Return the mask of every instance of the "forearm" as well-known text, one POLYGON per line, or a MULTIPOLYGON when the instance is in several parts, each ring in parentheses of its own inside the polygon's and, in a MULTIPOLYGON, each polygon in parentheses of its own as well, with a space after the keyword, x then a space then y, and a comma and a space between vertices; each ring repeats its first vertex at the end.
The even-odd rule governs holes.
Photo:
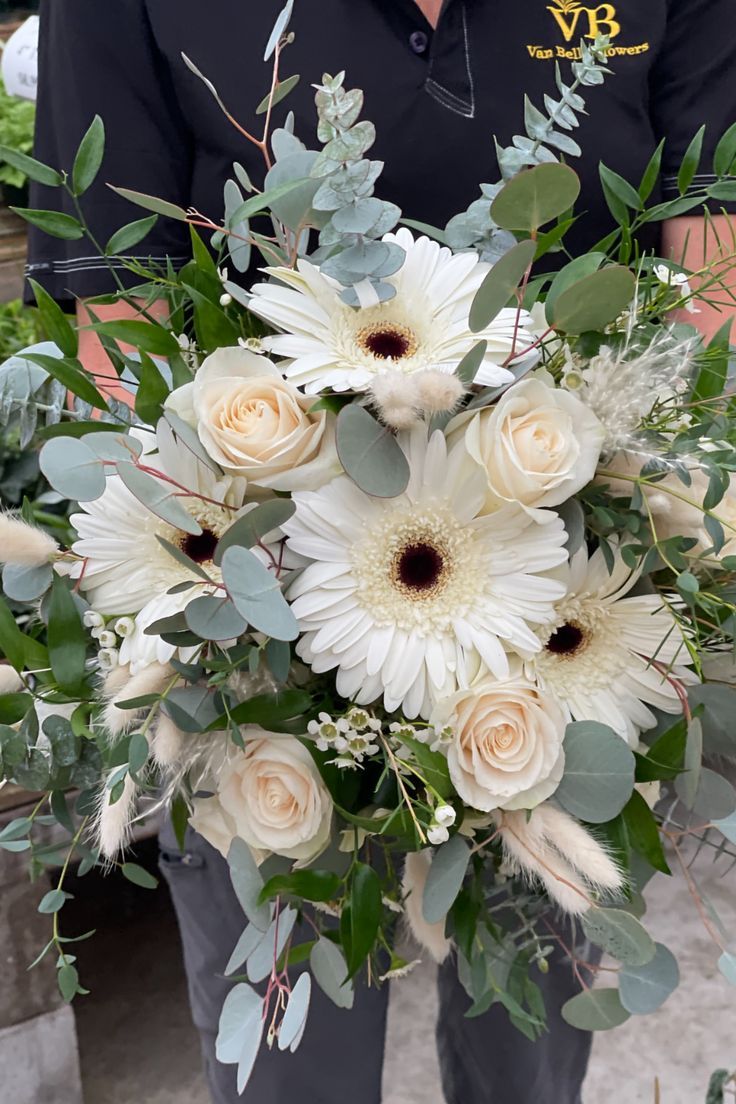
POLYGON ((736 220, 726 215, 717 215, 708 221, 701 216, 686 216, 664 222, 663 233, 662 256, 695 274, 691 281, 693 289, 701 288, 708 301, 697 300, 698 313, 683 313, 682 319, 693 324, 709 339, 728 321, 736 316, 736 220), (717 279, 705 279, 700 275, 705 267, 713 264, 713 271, 717 279))

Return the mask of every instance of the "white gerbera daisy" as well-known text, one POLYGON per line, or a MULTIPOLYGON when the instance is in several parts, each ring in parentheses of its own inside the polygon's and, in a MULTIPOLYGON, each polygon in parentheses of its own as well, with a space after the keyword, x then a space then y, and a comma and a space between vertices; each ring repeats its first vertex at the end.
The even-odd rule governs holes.
POLYGON ((554 603, 564 597, 564 583, 543 574, 566 561, 564 526, 557 516, 542 526, 516 506, 506 506, 489 517, 479 517, 485 497, 484 477, 464 474, 458 447, 448 453, 445 437, 436 431, 429 441, 421 427, 402 441, 412 472, 406 492, 391 500, 368 497, 345 475, 316 492, 295 492, 296 514, 283 526, 291 550, 313 561, 290 589, 294 612, 304 634, 296 649, 317 673, 337 668, 337 693, 362 705, 382 697, 389 712, 401 708, 408 717, 428 716, 434 701, 465 686, 484 666, 498 677, 506 677, 510 668, 506 648, 528 657, 542 645, 530 626, 549 624, 554 617, 554 603))
POLYGON ((180 582, 193 579, 192 571, 173 558, 156 538, 161 537, 181 550, 219 582, 220 577, 211 561, 218 539, 232 523, 243 505, 245 479, 217 475, 179 443, 165 423, 160 423, 156 436, 156 452, 147 451, 143 457, 146 466, 173 479, 182 487, 192 491, 191 497, 183 496, 176 500, 201 525, 202 534, 192 535, 162 520, 129 491, 118 475, 109 476, 104 494, 97 500, 82 504, 83 512, 72 515, 71 521, 79 537, 71 549, 84 560, 72 572, 80 577, 80 587, 94 609, 106 615, 134 614, 180 582))
MULTIPOLYGON (((160 519, 127 489, 118 475, 109 476, 104 494, 97 501, 81 504, 84 512, 71 516, 79 538, 72 547, 81 560, 72 570, 92 607, 106 615, 135 614, 134 625, 121 644, 119 658, 122 664, 130 664, 132 674, 152 662, 167 663, 177 648, 144 630, 155 622, 181 613, 195 597, 222 592, 217 585, 222 581, 221 571, 212 560, 218 540, 238 516, 256 504, 244 505, 245 479, 218 475, 177 442, 167 425, 160 422, 156 437, 156 452, 148 451, 143 459, 148 467, 170 477, 193 494, 176 499, 199 524, 203 532, 195 536, 160 519), (191 560, 202 567, 213 583, 209 584, 176 558, 158 541, 159 536, 182 551, 191 560), (186 581, 192 586, 172 594, 171 589, 186 581)), ((282 555, 266 546, 253 550, 267 567, 288 566, 282 555)), ((182 650, 179 657, 186 662, 196 650, 182 650)))
POLYGON ((430 369, 453 373, 464 355, 482 338, 489 346, 474 382, 494 386, 513 380, 512 372, 501 366, 515 349, 520 351, 534 342, 527 329, 532 320, 526 311, 504 308, 483 332, 471 333, 468 320, 472 301, 490 267, 471 252, 456 254, 425 237, 415 240, 409 230, 402 228, 382 240, 399 244, 407 254, 401 269, 384 281, 394 286, 397 294, 388 302, 355 310, 340 300, 341 285, 304 259, 299 261, 296 270, 279 266, 265 270, 279 281, 255 286, 249 309, 283 332, 263 339, 265 349, 290 361, 282 367, 287 378, 311 394, 330 388, 336 391, 367 391, 377 376, 392 370, 407 375, 430 369))
POLYGON ((693 681, 685 666, 690 660, 679 625, 658 594, 629 594, 639 578, 639 572, 630 570, 616 550, 611 574, 599 549, 589 558, 585 548, 576 553, 566 571, 568 578, 567 594, 557 607, 556 623, 540 637, 544 646, 530 663, 542 689, 554 695, 573 721, 592 720, 609 725, 635 747, 641 730, 653 727, 657 720, 648 705, 670 714, 680 713, 682 706, 676 682, 693 681))

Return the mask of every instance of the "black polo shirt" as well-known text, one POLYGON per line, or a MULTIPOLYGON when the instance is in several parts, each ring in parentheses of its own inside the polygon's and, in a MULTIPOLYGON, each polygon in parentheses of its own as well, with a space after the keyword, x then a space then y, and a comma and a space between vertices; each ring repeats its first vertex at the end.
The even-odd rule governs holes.
MULTIPOLYGON (((582 176, 582 217, 569 238, 572 249, 585 249, 612 227, 596 171, 600 160, 636 184, 659 138, 666 137, 664 193, 676 195, 674 175, 692 135, 704 121, 708 126, 701 173, 708 174, 714 142, 736 118, 736 0, 511 0, 447 0, 434 33, 413 0, 296 0, 291 25, 296 37, 282 57, 282 77, 300 73, 299 87, 275 110, 276 125, 293 109, 297 135, 316 147, 313 83, 325 72, 347 71, 346 86, 365 90, 364 116, 376 124, 378 137, 370 156, 387 162, 377 190, 411 217, 440 226, 478 197, 478 183, 498 180, 492 135, 505 144, 522 129, 524 92, 542 107, 545 92, 554 94, 554 64, 558 60, 566 77, 582 36, 612 35, 611 75, 602 86, 586 90, 588 113, 576 135, 584 156, 573 164, 582 176)), ((220 220, 223 212, 223 185, 236 159, 261 183, 263 176, 262 156, 224 118, 209 93, 180 60, 183 50, 216 85, 229 109, 249 130, 259 133, 264 118, 253 113, 270 85, 270 66, 262 63, 264 45, 284 0, 47 0, 42 6, 37 156, 57 167, 70 168, 75 147, 95 112, 103 116, 108 131, 107 153, 99 181, 83 199, 88 219, 99 241, 142 213, 104 187, 104 181, 160 196, 220 220)), ((60 299, 98 294, 110 289, 110 276, 87 242, 61 242, 31 231, 30 273, 60 299)), ((134 250, 137 255, 185 259, 189 250, 186 226, 161 219, 148 239, 134 250)), ((34 186, 31 205, 46 208, 59 205, 59 192, 34 186)))

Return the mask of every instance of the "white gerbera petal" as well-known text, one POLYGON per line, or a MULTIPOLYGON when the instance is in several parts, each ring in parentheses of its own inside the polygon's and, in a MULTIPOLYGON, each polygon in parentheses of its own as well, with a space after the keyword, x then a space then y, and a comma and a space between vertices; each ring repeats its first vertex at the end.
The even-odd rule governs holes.
POLYGON ((657 594, 626 596, 639 578, 627 565, 615 550, 613 570, 609 572, 600 549, 589 558, 586 549, 579 550, 567 571, 568 589, 565 598, 557 604, 555 622, 540 638, 545 646, 533 658, 530 665, 541 687, 558 700, 572 720, 593 720, 609 725, 635 747, 641 731, 652 727, 657 721, 648 705, 670 714, 681 712, 681 685, 694 680, 687 667, 690 662, 681 629, 672 613, 657 594))
POLYGON ((390 370, 407 375, 431 369, 453 374, 462 357, 480 340, 487 341, 487 350, 476 377, 477 384, 494 386, 514 380, 511 372, 503 366, 512 354, 533 344, 529 313, 505 307, 482 332, 471 333, 468 318, 473 299, 490 267, 473 253, 456 254, 425 237, 415 240, 406 227, 382 239, 402 246, 406 255, 402 267, 385 281, 397 289, 393 300, 355 311, 340 300, 341 286, 303 259, 298 262, 297 269, 271 268, 266 271, 278 282, 254 285, 250 309, 282 332, 263 339, 264 349, 288 361, 282 366, 286 377, 310 394, 322 391, 368 390, 376 377, 390 370))
POLYGON ((533 629, 554 621, 554 605, 564 597, 565 584, 547 574, 566 561, 564 525, 556 515, 543 526, 518 507, 503 507, 491 520, 467 516, 467 501, 475 493, 466 481, 447 481, 446 472, 459 472, 439 431, 428 442, 423 427, 400 441, 412 467, 408 489, 395 499, 381 500, 367 496, 345 475, 318 491, 294 493, 295 514, 284 526, 290 549, 314 560, 301 574, 290 597, 303 634, 296 650, 318 672, 337 669, 337 692, 364 705, 382 693, 386 707, 426 718, 437 698, 456 691, 486 667, 499 678, 508 675, 508 649, 527 657, 542 647, 533 629), (435 492, 424 475, 428 467, 436 477, 435 492))

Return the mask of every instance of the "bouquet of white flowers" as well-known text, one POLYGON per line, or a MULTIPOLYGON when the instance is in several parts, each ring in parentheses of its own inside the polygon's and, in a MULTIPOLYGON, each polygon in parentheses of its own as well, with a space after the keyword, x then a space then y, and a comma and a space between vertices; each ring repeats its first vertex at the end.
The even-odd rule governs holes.
MULTIPOLYGON (((294 1050, 308 1014, 311 977, 342 1007, 352 1004, 354 978, 382 981, 409 969, 394 949, 401 916, 437 960, 453 954, 476 1013, 498 1000, 531 1038, 545 1028, 535 976, 562 935, 545 917, 557 908, 573 918, 569 954, 582 988, 562 1012, 573 1026, 603 1029, 658 1007, 677 984, 677 963, 642 925, 642 889, 652 875, 678 864, 696 901, 699 892, 681 851, 689 836, 720 852, 736 841, 736 795, 722 767, 736 753, 730 680, 734 627, 736 421, 726 329, 709 346, 674 312, 714 293, 729 264, 703 270, 693 291, 684 272, 634 248, 640 226, 735 194, 736 125, 717 146, 715 185, 694 189, 702 132, 684 158, 677 201, 646 207, 659 169, 660 147, 637 190, 605 168, 600 173, 618 229, 592 251, 556 268, 545 264, 571 224, 579 177, 557 157, 580 152, 570 135, 584 106, 580 91, 605 79, 605 41, 586 46, 544 112, 526 103, 526 133, 497 154, 503 178, 443 230, 416 224, 374 194, 383 165, 366 157, 375 137, 358 91, 325 74, 316 92, 321 150, 309 150, 287 124, 271 132, 272 110, 295 84, 277 75, 288 42, 288 4, 265 52, 276 60, 260 146, 267 168, 261 191, 236 164, 223 224, 154 197, 116 189, 152 213, 117 232, 99 256, 120 259, 164 216, 190 224, 194 258, 179 271, 128 262, 140 281, 126 296, 142 304, 138 320, 92 320, 131 403, 107 398, 79 362, 76 330, 40 286, 34 288, 51 345, 31 348, 0 367, 3 420, 44 441, 40 467, 60 500, 72 500, 69 541, 61 547, 28 502, 21 516, 0 516, 5 604, 0 605, 1 761, 5 777, 41 794, 35 813, 0 832, 0 847, 34 852, 34 824, 52 815, 69 835, 65 870, 40 907, 53 915, 61 992, 70 1001, 81 988, 68 939, 59 935, 65 871, 76 854, 89 864, 118 862, 137 815, 166 802, 181 838, 188 821, 227 858, 247 923, 225 971, 235 980, 222 1014, 218 1057, 237 1066, 242 1091, 262 1039, 294 1050), (585 941, 607 950, 621 965, 605 988, 593 988, 585 941), (253 249, 263 256, 262 277, 246 290, 227 273, 249 271, 253 249), (149 309, 160 298, 169 304, 166 322, 149 309), (292 986, 289 965, 310 961, 292 986)), ((33 178, 81 197, 100 169, 105 127, 96 118, 69 174, 7 150, 4 155, 33 178)), ((80 218, 30 209, 20 213, 52 234, 77 238, 88 231, 80 218)), ((711 920, 723 975, 736 982, 736 958, 711 920)), ((139 867, 122 863, 133 880, 148 880, 139 867)))

